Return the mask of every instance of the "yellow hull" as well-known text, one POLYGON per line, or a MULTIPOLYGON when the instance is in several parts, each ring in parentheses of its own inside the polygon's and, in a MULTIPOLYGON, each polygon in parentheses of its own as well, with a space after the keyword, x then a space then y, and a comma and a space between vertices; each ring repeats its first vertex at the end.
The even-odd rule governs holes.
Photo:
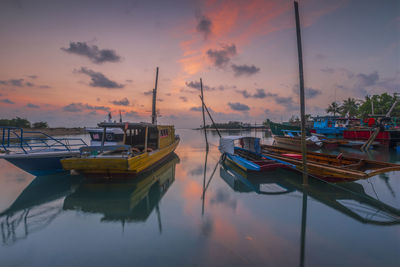
POLYGON ((179 143, 179 139, 170 145, 158 150, 152 152, 148 152, 132 157, 123 158, 107 157, 81 158, 79 157, 69 158, 61 160, 61 164, 65 170, 73 170, 87 174, 100 174, 104 173, 113 174, 137 174, 150 167, 167 156, 175 150, 179 143))

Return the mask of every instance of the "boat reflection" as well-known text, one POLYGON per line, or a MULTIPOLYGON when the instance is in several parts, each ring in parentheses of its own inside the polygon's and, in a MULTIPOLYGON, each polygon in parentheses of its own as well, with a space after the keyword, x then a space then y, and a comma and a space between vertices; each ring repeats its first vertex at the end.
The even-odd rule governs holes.
POLYGON ((272 173, 262 174, 248 174, 243 172, 238 168, 230 164, 224 164, 220 169, 221 178, 234 190, 240 192, 255 192, 259 194, 274 195, 286 194, 297 191, 307 195, 316 200, 362 223, 385 226, 386 225, 395 225, 400 224, 400 209, 389 205, 376 198, 372 197, 365 192, 363 185, 355 182, 351 182, 338 184, 333 184, 315 179, 309 179, 308 187, 303 185, 301 177, 287 170, 278 170, 272 173))
POLYGON ((155 208, 159 221, 159 230, 162 231, 161 223, 158 204, 169 188, 175 179, 175 168, 177 163, 179 163, 179 158, 174 152, 160 164, 148 171, 132 179, 116 180, 107 180, 101 179, 97 180, 89 179, 84 180, 79 186, 75 192, 65 198, 63 206, 64 210, 77 210, 89 213, 96 213, 103 214, 101 221, 108 221, 112 222, 119 221, 123 224, 127 222, 145 222, 155 208))
POLYGON ((44 228, 52 222, 62 211, 63 204, 62 199, 74 191, 73 185, 80 181, 83 177, 79 176, 72 176, 65 172, 36 177, 22 192, 11 205, 11 206, 4 211, 0 213, 0 228, 3 245, 11 245, 20 240, 26 239, 28 235, 44 228))

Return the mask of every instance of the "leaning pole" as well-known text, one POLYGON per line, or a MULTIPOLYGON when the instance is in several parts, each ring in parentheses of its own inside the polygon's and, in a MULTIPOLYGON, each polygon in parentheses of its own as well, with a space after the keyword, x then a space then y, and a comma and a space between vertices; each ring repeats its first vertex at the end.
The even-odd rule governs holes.
POLYGON ((296 23, 297 42, 298 52, 299 75, 300 98, 301 123, 301 145, 303 165, 303 184, 308 184, 307 163, 306 141, 305 139, 306 135, 305 122, 305 110, 304 87, 303 67, 302 54, 301 38, 300 27, 300 23, 298 6, 298 2, 294 0, 294 4, 296 23))

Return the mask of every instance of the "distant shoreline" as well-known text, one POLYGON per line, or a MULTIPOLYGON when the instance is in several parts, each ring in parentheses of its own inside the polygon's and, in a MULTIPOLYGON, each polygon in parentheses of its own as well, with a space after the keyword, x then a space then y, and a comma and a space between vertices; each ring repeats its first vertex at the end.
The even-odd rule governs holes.
POLYGON ((28 131, 41 132, 51 136, 73 135, 87 134, 86 128, 75 127, 73 128, 55 127, 57 128, 44 128, 40 129, 28 128, 24 128, 24 135, 27 136, 38 136, 41 134, 30 133, 25 132, 28 131))

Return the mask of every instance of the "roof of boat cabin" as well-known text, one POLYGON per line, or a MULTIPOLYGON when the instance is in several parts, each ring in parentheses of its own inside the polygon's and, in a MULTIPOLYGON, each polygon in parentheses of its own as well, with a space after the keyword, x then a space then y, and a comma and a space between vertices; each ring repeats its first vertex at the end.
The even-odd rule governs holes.
POLYGON ((159 125, 150 123, 142 122, 138 123, 126 122, 102 122, 98 124, 99 127, 108 128, 119 128, 126 129, 124 128, 131 129, 143 128, 147 127, 156 128, 159 126, 166 127, 175 127, 172 125, 159 125))

